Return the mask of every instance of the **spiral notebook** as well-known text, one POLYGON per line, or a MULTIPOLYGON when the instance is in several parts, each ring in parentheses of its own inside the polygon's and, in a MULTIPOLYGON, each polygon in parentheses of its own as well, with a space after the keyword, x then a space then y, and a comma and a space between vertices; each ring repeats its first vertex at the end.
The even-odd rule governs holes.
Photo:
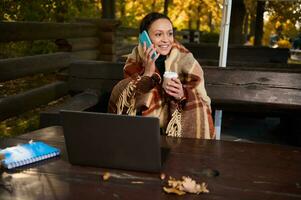
POLYGON ((11 147, 8 147, 4 149, 0 150, 0 154, 4 155, 4 159, 2 160, 2 164, 5 168, 10 169, 11 169, 29 164, 33 163, 53 157, 57 156, 60 154, 60 150, 56 148, 46 144, 43 142, 38 141, 36 142, 31 142, 11 147))

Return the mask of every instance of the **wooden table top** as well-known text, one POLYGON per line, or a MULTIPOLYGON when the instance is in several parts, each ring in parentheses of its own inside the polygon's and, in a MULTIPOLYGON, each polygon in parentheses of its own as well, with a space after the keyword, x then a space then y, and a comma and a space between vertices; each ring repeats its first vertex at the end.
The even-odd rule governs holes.
POLYGON ((120 170, 75 166, 68 163, 62 128, 57 126, 39 130, 13 138, 0 141, 0 148, 27 142, 32 139, 44 141, 49 144, 61 149, 62 153, 60 157, 51 159, 10 171, 6 170, 1 174, 0 187, 0 199, 4 200, 55 199, 82 199, 86 200, 93 199, 218 199, 301 199, 301 148, 288 146, 236 142, 169 138, 163 141, 163 146, 170 146, 170 152, 162 172, 169 176, 175 177, 179 179, 183 176, 190 176, 198 182, 206 182, 211 193, 198 195, 190 194, 179 196, 165 193, 162 188, 167 182, 160 180, 160 173, 148 173, 120 170), (106 172, 110 172, 111 176, 107 181, 102 181, 102 175, 106 172), (210 176, 207 172, 215 169, 219 172, 219 176, 210 176))

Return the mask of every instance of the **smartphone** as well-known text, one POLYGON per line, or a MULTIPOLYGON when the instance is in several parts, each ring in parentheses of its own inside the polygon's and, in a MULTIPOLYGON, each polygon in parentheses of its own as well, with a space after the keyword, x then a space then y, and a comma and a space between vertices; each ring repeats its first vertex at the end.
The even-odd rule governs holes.
MULTIPOLYGON (((150 47, 152 43, 147 32, 147 31, 144 30, 140 35, 139 33, 139 41, 142 45, 143 47, 144 43, 145 41, 146 43, 146 47, 148 48, 150 47)), ((157 54, 155 51, 151 57, 153 60, 157 55, 157 54)))

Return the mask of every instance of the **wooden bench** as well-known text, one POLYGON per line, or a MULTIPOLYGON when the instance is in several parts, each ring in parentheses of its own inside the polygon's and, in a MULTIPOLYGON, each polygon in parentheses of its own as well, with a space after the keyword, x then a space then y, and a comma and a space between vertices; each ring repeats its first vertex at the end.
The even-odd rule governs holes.
MULTIPOLYGON (((290 71, 286 71, 274 69, 259 69, 261 70, 235 68, 231 67, 227 68, 209 67, 203 66, 204 71, 207 91, 212 101, 212 109, 220 109, 233 112, 258 113, 262 116, 278 116, 290 122, 296 122, 294 126, 298 127, 300 123, 300 118, 298 118, 301 112, 301 73, 290 71)), ((100 92, 99 101, 97 104, 97 111, 102 112, 106 112, 107 106, 111 91, 114 85, 123 78, 123 69, 124 63, 117 63, 97 61, 77 61, 70 64, 70 71, 69 86, 71 91, 79 92, 89 88, 100 92)))
MULTIPOLYGON (((273 111, 277 112, 301 113, 301 73, 295 72, 288 72, 281 70, 274 69, 274 71, 261 69, 261 70, 248 69, 208 67, 204 66, 204 71, 207 91, 212 100, 212 105, 220 109, 238 110, 242 110, 252 111, 256 107, 260 113, 264 107, 267 112, 273 111)), ((70 90, 75 91, 82 91, 87 88, 98 90, 103 94, 105 93, 109 94, 114 85, 123 78, 123 69, 124 63, 117 63, 97 61, 80 61, 78 62, 73 62, 70 67, 70 90)))
MULTIPOLYGON (((272 48, 260 46, 261 47, 246 46, 230 45, 228 49, 228 60, 227 58, 228 63, 235 62, 242 62, 246 63, 250 62, 255 63, 277 63, 286 64, 288 60, 290 54, 289 49, 285 48, 272 48)), ((219 47, 215 44, 202 44, 189 43, 184 46, 189 49, 197 59, 214 60, 218 61, 220 52, 219 47)))
POLYGON ((75 61, 71 63, 69 67, 68 88, 70 94, 77 94, 65 102, 47 110, 40 112, 40 128, 56 125, 61 125, 60 114, 60 110, 86 111, 107 112, 107 108, 108 102, 112 88, 117 82, 123 78, 123 74, 122 70, 123 66, 123 63, 115 63, 103 61, 84 61, 75 61))
POLYGON ((99 100, 99 96, 100 94, 99 92, 95 90, 88 89, 78 94, 73 97, 72 97, 63 103, 49 109, 41 112, 40 115, 40 128, 47 127, 55 125, 60 125, 61 123, 59 111, 63 110, 84 111, 93 110, 94 106, 96 106, 99 100))

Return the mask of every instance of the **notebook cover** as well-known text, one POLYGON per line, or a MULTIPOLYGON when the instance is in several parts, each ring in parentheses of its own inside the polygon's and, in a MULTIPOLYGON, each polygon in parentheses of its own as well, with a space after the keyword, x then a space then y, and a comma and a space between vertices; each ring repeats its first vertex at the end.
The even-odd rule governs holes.
POLYGON ((30 142, 28 143, 15 146, 6 148, 1 150, 0 153, 4 155, 4 159, 2 160, 2 164, 5 168, 10 169, 18 167, 43 160, 59 155, 60 153, 59 149, 53 147, 42 142, 36 141, 38 142, 30 142))

